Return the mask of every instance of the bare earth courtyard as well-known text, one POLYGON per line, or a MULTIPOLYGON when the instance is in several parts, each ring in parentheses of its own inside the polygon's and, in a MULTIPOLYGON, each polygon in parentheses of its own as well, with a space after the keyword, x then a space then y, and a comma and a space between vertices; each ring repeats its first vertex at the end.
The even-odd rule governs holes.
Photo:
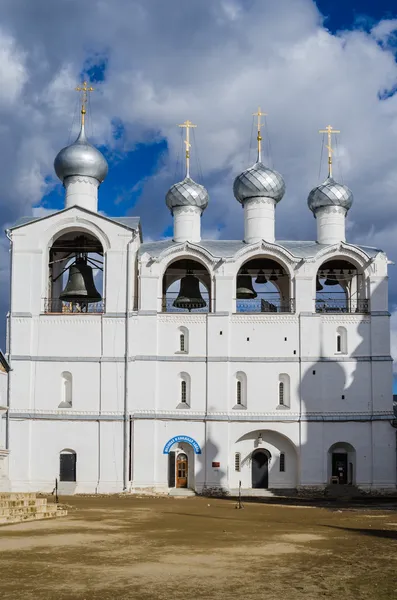
POLYGON ((397 596, 397 506, 395 502, 382 506, 346 507, 330 504, 315 506, 246 503, 243 510, 235 510, 235 500, 200 498, 139 498, 129 497, 71 497, 60 499, 68 505, 69 515, 60 519, 0 527, 1 574, 0 579, 0 597, 4 600, 56 599, 61 600, 108 600, 229 599, 306 600, 319 598, 353 600, 361 599, 394 600, 397 596))

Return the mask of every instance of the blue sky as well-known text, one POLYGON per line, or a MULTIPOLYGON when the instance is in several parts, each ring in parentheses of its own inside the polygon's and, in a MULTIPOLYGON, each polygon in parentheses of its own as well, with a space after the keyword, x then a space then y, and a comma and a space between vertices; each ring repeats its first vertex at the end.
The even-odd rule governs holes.
MULTIPOLYGON (((63 189, 53 173, 54 155, 78 132, 78 96, 74 89, 85 73, 96 88, 90 99, 88 126, 89 137, 105 153, 111 169, 99 192, 99 209, 110 215, 132 214, 141 216, 145 240, 170 235, 172 220, 164 200, 168 187, 182 176, 180 124, 187 118, 198 124, 192 149, 194 178, 207 186, 211 198, 202 220, 204 236, 241 239, 243 231, 242 211, 232 194, 233 178, 254 159, 249 150, 253 111, 260 104, 267 113, 265 137, 272 150, 267 159, 284 177, 288 191, 277 209, 276 234, 279 239, 314 239, 315 223, 306 203, 308 192, 325 176, 326 162, 320 168, 321 140, 317 130, 330 123, 342 131, 334 173, 353 190, 355 201, 348 220, 348 241, 382 247, 397 262, 397 94, 396 42, 397 14, 391 2, 308 0, 172 0, 117 0, 117 12, 111 0, 92 0, 89 4, 76 0, 58 0, 54 7, 45 0, 3 0, 0 36, 0 218, 3 229, 22 215, 44 214, 47 209, 63 207, 63 189), (202 170, 196 168, 198 157, 202 170)), ((4 339, 4 327, 8 293, 8 241, 0 240, 0 339, 4 339)), ((393 341, 397 352, 397 280, 391 268, 390 283, 393 341)))

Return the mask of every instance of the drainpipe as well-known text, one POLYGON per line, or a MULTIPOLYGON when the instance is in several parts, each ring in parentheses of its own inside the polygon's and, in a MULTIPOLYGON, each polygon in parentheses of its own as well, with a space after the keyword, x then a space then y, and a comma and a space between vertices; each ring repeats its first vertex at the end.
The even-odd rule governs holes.
POLYGON ((9 313, 8 322, 7 349, 8 361, 10 370, 7 375, 7 401, 6 424, 5 449, 10 450, 10 412, 9 414, 11 403, 11 364, 12 360, 11 355, 11 343, 12 321, 12 285, 13 263, 13 243, 10 228, 5 231, 7 237, 10 242, 10 276, 9 299, 9 313))
POLYGON ((123 491, 127 491, 129 476, 129 426, 128 403, 128 397, 129 387, 128 383, 129 367, 129 319, 130 295, 130 246, 136 236, 134 231, 131 238, 127 244, 126 271, 126 300, 125 323, 125 339, 124 384, 124 405, 123 428, 123 448, 124 452, 123 463, 123 491))
POLYGON ((301 479, 302 467, 301 455, 302 441, 302 346, 301 323, 301 313, 299 313, 298 327, 299 347, 299 384, 299 447, 299 463, 298 468, 299 480, 299 484, 297 481, 297 485, 301 486, 302 477, 301 479))

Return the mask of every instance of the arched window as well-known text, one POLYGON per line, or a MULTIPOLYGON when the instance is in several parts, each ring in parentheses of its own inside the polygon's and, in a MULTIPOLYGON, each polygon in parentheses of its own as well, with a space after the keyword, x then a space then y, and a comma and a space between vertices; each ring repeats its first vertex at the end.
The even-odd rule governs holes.
POLYGON ((345 354, 347 354, 347 331, 345 327, 338 327, 336 333, 336 353, 345 354))
POLYGON ((178 339, 179 347, 177 353, 188 353, 189 349, 189 332, 187 328, 185 327, 180 327, 178 329, 178 333, 179 337, 178 339))
POLYGON ((234 406, 238 408, 247 408, 247 380, 245 372, 237 372, 235 382, 235 399, 234 406))
POLYGON ((278 406, 283 407, 290 408, 290 379, 289 374, 283 373, 279 375, 278 386, 278 406))
POLYGON ((76 470, 77 456, 75 451, 67 449, 61 451, 60 456, 59 479, 62 482, 76 482, 76 470))
POLYGON ((61 408, 72 408, 72 395, 73 389, 72 391, 73 380, 71 372, 62 372, 61 377, 61 401, 58 407, 61 408))
POLYGON ((185 373, 181 373, 179 377, 179 407, 182 408, 190 407, 191 380, 189 374, 185 373))

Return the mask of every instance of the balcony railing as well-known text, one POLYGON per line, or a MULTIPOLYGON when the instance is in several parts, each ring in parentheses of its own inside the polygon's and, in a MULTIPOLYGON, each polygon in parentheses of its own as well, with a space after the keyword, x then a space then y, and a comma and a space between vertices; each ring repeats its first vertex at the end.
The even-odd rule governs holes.
POLYGON ((369 299, 355 299, 325 298, 315 299, 316 309, 316 313, 369 313, 369 299))
MULTIPOLYGON (((173 306, 174 301, 178 298, 178 292, 168 292, 166 296, 162 298, 162 312, 173 313, 187 313, 189 312, 188 308, 184 308, 178 307, 173 306)), ((208 295, 203 294, 202 297, 206 303, 206 306, 199 308, 192 308, 190 312, 195 313, 208 313, 209 309, 210 303, 208 295)))
POLYGON ((236 299, 236 311, 240 313, 295 313, 295 299, 282 299, 277 295, 271 295, 267 293, 260 294, 254 299, 236 299))
POLYGON ((69 314, 80 314, 84 313, 95 314, 101 314, 105 312, 105 300, 103 299, 99 302, 94 302, 89 299, 83 302, 68 302, 57 299, 50 299, 46 298, 44 301, 44 313, 69 314))

